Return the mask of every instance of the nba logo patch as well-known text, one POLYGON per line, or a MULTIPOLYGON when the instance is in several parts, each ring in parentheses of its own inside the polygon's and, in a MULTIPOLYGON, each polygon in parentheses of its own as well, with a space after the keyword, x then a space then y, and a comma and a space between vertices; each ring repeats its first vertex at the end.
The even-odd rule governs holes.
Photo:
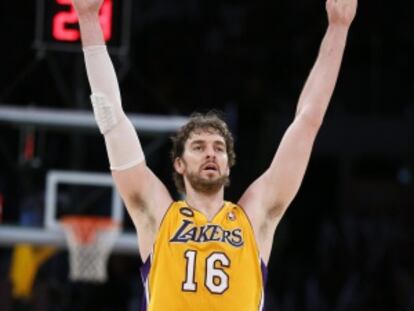
POLYGON ((236 219, 236 217, 234 213, 233 212, 229 212, 227 216, 228 220, 233 221, 237 220, 236 219))
POLYGON ((187 207, 183 207, 180 209, 180 213, 185 216, 188 217, 192 217, 194 216, 194 212, 191 209, 187 207))

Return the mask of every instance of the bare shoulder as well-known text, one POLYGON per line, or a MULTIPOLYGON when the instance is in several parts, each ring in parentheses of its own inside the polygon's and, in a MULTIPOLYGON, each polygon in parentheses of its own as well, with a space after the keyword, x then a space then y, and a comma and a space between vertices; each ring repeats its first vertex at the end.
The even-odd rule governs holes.
POLYGON ((153 226, 157 227, 172 201, 172 197, 165 186, 153 172, 148 167, 144 162, 143 162, 126 170, 118 171, 113 171, 112 174, 117 188, 134 222, 142 220, 136 217, 146 217, 153 222, 153 226))
POLYGON ((273 243, 273 239, 275 231, 283 215, 278 212, 279 208, 271 208, 268 201, 267 203, 265 192, 270 190, 266 186, 266 175, 263 175, 251 185, 248 188, 237 203, 243 208, 249 219, 252 227, 262 260, 267 263, 269 259, 273 243))
POLYGON ((155 194, 162 199, 165 195, 169 199, 171 198, 165 186, 146 164, 145 162, 142 162, 126 170, 116 171, 112 171, 113 178, 119 191, 128 199, 132 199, 137 202, 144 201, 149 197, 155 194))
POLYGON ((254 226, 260 226, 266 221, 272 220, 276 221, 280 213, 279 211, 282 210, 280 201, 275 200, 270 200, 269 197, 271 197, 270 192, 275 192, 270 185, 271 184, 270 179, 268 172, 265 172, 249 186, 243 194, 239 201, 240 206, 242 206, 247 214, 250 218, 254 226))
POLYGON ((156 237, 157 232, 161 222, 166 212, 173 201, 172 197, 165 186, 153 172, 148 167, 144 162, 143 162, 128 169, 120 171, 113 171, 112 174, 117 188, 122 198, 138 234, 138 241, 140 253, 143 260, 148 257, 156 237))
POLYGON ((250 221, 256 234, 256 238, 259 239, 260 237, 260 233, 263 222, 266 217, 266 211, 262 203, 261 188, 261 181, 259 177, 254 183, 249 186, 240 199, 238 203, 244 210, 250 221))

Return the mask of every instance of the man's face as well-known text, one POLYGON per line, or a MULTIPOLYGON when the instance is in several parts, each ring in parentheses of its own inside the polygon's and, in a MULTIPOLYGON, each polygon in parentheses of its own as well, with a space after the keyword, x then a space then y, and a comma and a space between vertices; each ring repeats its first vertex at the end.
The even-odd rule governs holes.
POLYGON ((185 143, 183 156, 175 161, 175 168, 178 173, 182 174, 185 180, 190 183, 193 188, 197 191, 206 192, 216 192, 228 182, 229 171, 227 150, 224 138, 214 129, 200 129, 191 133, 189 137, 185 143))

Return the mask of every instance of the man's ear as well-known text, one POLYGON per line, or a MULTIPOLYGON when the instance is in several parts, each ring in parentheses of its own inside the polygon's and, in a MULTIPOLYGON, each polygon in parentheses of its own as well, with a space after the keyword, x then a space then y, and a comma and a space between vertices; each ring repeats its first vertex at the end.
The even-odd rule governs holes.
POLYGON ((177 173, 182 174, 183 174, 185 166, 184 168, 184 164, 183 161, 180 157, 176 157, 178 158, 175 158, 174 163, 174 167, 177 173))

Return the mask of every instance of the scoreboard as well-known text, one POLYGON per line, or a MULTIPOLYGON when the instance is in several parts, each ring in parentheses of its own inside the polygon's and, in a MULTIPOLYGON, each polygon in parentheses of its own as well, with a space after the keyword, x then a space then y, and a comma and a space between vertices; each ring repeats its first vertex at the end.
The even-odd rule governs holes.
MULTIPOLYGON (((35 35, 35 48, 40 49, 68 51, 80 51, 80 33, 77 14, 70 0, 37 0, 37 5, 35 35)), ((104 0, 99 13, 99 17, 105 40, 110 51, 114 53, 126 53, 129 46, 131 4, 130 0, 104 0)))

